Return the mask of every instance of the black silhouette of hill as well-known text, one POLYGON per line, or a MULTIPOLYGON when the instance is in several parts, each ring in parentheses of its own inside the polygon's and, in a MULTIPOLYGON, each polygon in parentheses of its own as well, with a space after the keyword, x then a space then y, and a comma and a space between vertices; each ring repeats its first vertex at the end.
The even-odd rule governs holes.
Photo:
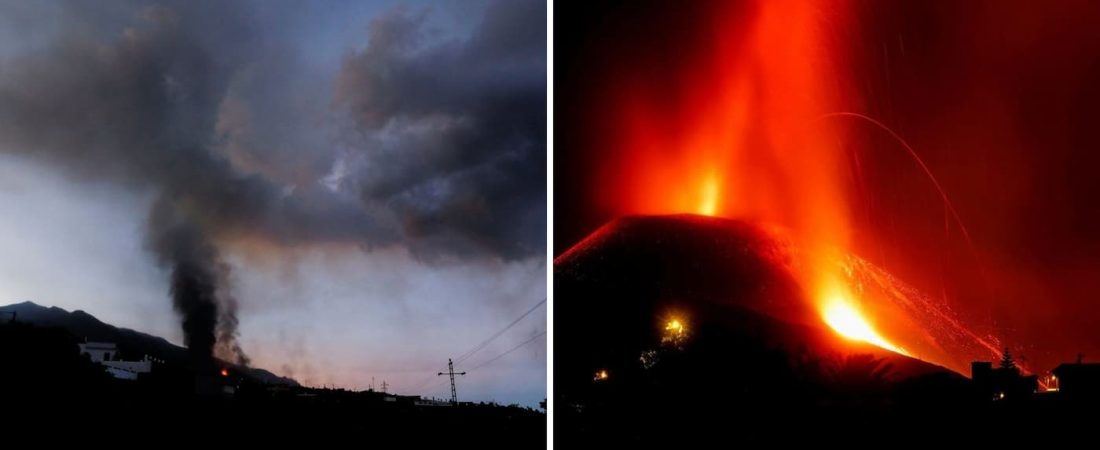
MULTIPOLYGON (((689 215, 624 217, 611 222, 554 260, 555 287, 561 301, 555 307, 566 316, 571 332, 558 334, 574 355, 590 353, 601 347, 640 352, 660 340, 662 320, 678 315, 691 328, 720 327, 753 337, 769 348, 799 349, 821 355, 869 354, 890 365, 893 379, 948 371, 942 367, 862 343, 841 339, 824 324, 791 273, 787 245, 751 223, 728 219, 689 215)), ((558 367, 570 367, 575 358, 558 367)), ((585 364, 597 364, 597 358, 585 364)))
MULTIPOLYGON (((843 339, 823 323, 793 276, 787 245, 751 223, 711 217, 680 215, 626 217, 612 221, 555 259, 555 397, 560 408, 559 442, 588 442, 654 444, 654 437, 638 430, 667 430, 678 437, 705 440, 721 434, 728 442, 768 442, 777 427, 795 425, 807 433, 845 427, 845 421, 876 422, 875 415, 907 404, 905 412, 936 411, 949 424, 960 402, 971 401, 968 379, 944 368, 870 345, 843 339), (672 318, 684 324, 683 334, 667 329, 672 318)), ((802 433, 778 436, 800 441, 802 433)), ((878 430, 893 430, 894 423, 878 430)))
MULTIPOLYGON (((45 307, 29 301, 0 307, 0 321, 10 319, 9 312, 15 312, 18 322, 33 324, 40 327, 54 327, 63 329, 79 340, 110 342, 116 343, 125 359, 136 360, 148 355, 174 365, 185 366, 189 364, 187 350, 160 337, 125 328, 116 327, 103 322, 81 309, 70 312, 58 307, 45 307)), ((251 367, 242 367, 223 362, 223 366, 232 367, 262 383, 298 386, 299 383, 291 378, 278 376, 264 369, 251 367)))

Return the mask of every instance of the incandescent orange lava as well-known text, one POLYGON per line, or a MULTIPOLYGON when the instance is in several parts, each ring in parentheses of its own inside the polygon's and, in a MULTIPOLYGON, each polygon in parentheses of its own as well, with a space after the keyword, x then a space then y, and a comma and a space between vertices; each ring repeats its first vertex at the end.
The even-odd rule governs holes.
POLYGON ((903 355, 910 355, 905 350, 892 344, 879 334, 863 315, 847 298, 835 297, 825 301, 823 308, 823 317, 826 323, 844 337, 859 341, 867 342, 903 355))
MULTIPOLYGON (((813 252, 848 248, 846 197, 838 177, 843 158, 836 143, 836 132, 818 118, 836 109, 836 98, 846 94, 837 80, 828 31, 842 25, 848 5, 844 2, 762 1, 747 5, 717 1, 707 23, 699 24, 705 37, 690 63, 675 71, 672 85, 656 86, 642 74, 624 80, 612 104, 611 116, 620 118, 613 140, 620 149, 616 157, 605 159, 601 177, 609 181, 608 203, 617 205, 621 214, 695 212, 778 224, 792 231, 796 240, 813 252)), ((848 338, 865 341, 902 354, 906 352, 879 334, 838 280, 843 279, 831 266, 819 265, 799 275, 816 300, 824 321, 848 338)))

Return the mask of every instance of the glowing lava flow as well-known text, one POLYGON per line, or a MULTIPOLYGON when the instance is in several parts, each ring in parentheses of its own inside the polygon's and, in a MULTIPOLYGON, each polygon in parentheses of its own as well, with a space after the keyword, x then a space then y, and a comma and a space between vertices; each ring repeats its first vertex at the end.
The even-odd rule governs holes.
POLYGON ((713 216, 717 213, 719 189, 719 182, 715 174, 711 173, 704 180, 701 191, 701 199, 698 211, 699 214, 713 216))
POLYGON ((903 355, 910 356, 906 351, 890 343, 876 331, 850 302, 842 298, 832 298, 823 309, 823 317, 826 323, 841 335, 849 339, 866 342, 903 355))
MULTIPOLYGON (((818 305, 823 321, 836 332, 847 339, 868 343, 893 352, 908 356, 913 356, 901 347, 890 342, 868 321, 867 316, 852 299, 850 284, 841 282, 838 278, 827 277, 818 279, 821 285, 826 287, 820 294, 818 305)), ((822 271, 828 272, 827 266, 817 268, 818 274, 822 271)))

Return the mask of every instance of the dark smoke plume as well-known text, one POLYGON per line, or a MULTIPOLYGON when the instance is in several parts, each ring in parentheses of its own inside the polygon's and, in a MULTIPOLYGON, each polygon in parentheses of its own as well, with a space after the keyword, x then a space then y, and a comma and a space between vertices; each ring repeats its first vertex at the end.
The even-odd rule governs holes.
POLYGON ((181 315, 185 342, 194 363, 200 367, 209 366, 214 356, 242 365, 248 365, 249 360, 237 343, 237 332, 236 301, 226 289, 229 267, 220 258, 216 249, 193 223, 179 216, 171 203, 162 200, 153 210, 149 223, 149 244, 163 263, 171 267, 170 293, 175 311, 181 315))
POLYGON ((231 245, 244 241, 278 247, 325 243, 365 249, 400 245, 427 262, 464 258, 509 260, 541 256, 545 248, 545 5, 534 1, 503 1, 490 4, 483 20, 467 38, 430 40, 420 14, 398 10, 371 22, 368 44, 323 75, 307 70, 294 32, 315 28, 291 3, 278 8, 244 2, 165 1, 134 11, 98 9, 76 3, 62 7, 0 4, 0 17, 64 24, 54 37, 31 51, 0 57, 0 151, 22 154, 88 182, 107 183, 149 194, 156 200, 149 215, 146 243, 159 262, 171 271, 171 298, 183 321, 184 339, 198 359, 215 355, 246 364, 247 359, 237 343, 237 304, 230 294, 228 265, 221 258, 231 245))

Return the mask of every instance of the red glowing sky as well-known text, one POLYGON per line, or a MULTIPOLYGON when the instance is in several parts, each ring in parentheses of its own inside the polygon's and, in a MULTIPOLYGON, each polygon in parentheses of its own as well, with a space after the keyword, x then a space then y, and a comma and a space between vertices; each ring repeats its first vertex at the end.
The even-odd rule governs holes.
POLYGON ((623 2, 555 11, 555 253, 559 253, 611 218, 630 213, 712 212, 781 223, 807 238, 843 246, 930 295, 942 298, 980 334, 999 335, 1026 363, 1043 371, 1080 353, 1100 359, 1100 239, 1096 226, 1100 221, 1096 105, 1100 104, 1100 31, 1091 18, 1100 17, 1100 4, 1085 2, 873 2, 821 1, 813 2, 623 2), (924 170, 889 133, 857 118, 824 116, 839 111, 856 112, 878 120, 910 144, 949 197, 971 239, 968 243, 924 170))

